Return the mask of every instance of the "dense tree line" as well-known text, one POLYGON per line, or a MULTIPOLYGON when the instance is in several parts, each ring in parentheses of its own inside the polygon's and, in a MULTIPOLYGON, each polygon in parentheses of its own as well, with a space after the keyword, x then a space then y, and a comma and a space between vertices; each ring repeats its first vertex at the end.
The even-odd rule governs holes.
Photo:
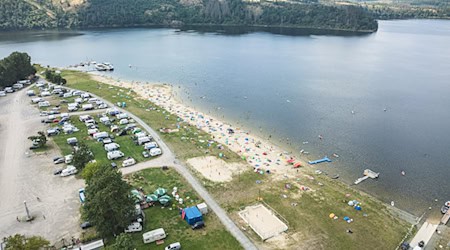
POLYGON ((8 56, 0 61, 0 87, 10 86, 20 80, 26 79, 27 77, 36 73, 36 69, 32 65, 30 56, 26 53, 14 52, 8 56))
POLYGON ((87 3, 78 7, 64 10, 61 6, 55 5, 49 0, 35 0, 35 4, 29 4, 33 1, 17 0, 0 0, 0 30, 75 28, 104 27, 118 27, 152 25, 212 24, 219 25, 253 25, 307 27, 331 29, 366 30, 377 30, 377 23, 364 8, 353 6, 335 6, 318 4, 318 0, 298 0, 287 3, 271 1, 251 2, 245 2, 241 0, 105 0, 88 0, 87 3))
POLYGON ((51 82, 60 85, 65 85, 67 82, 67 80, 60 75, 60 74, 53 70, 47 69, 46 69, 44 74, 46 79, 51 82))

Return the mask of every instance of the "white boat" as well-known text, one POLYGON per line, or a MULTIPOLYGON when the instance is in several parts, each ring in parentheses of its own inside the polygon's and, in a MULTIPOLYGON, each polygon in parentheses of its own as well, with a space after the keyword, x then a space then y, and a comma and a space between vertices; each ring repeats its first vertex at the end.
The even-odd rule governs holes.
POLYGON ((112 64, 108 63, 98 63, 95 65, 95 69, 99 71, 112 71, 114 70, 114 66, 112 64))

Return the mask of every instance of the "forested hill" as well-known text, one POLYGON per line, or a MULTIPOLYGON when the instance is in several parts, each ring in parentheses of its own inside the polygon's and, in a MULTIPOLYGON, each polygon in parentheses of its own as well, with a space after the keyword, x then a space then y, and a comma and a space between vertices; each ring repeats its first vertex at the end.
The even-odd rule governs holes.
POLYGON ((112 27, 142 26, 149 25, 165 25, 169 26, 194 24, 276 26, 317 28, 339 30, 366 31, 377 31, 377 23, 370 13, 361 7, 350 5, 337 6, 320 4, 315 0, 57 0, 0 0, 0 30, 62 29, 73 28, 112 27))

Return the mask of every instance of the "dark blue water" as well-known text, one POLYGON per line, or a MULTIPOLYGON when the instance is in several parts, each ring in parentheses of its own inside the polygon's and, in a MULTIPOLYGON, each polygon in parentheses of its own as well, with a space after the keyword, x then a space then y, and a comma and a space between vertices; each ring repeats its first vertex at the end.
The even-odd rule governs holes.
POLYGON ((402 21, 380 21, 378 33, 362 36, 310 35, 292 36, 259 32, 231 35, 190 31, 179 32, 173 29, 131 29, 88 31, 78 36, 58 33, 46 34, 4 34, 0 36, 0 56, 5 56, 14 50, 27 51, 34 61, 55 66, 66 66, 88 60, 107 61, 115 65, 116 71, 110 75, 124 79, 170 83, 180 87, 179 92, 180 97, 199 109, 235 122, 266 136, 272 135, 272 140, 290 147, 297 152, 303 149, 311 153, 308 157, 312 159, 336 153, 341 156, 333 163, 318 167, 331 173, 340 173, 346 183, 352 183, 367 167, 382 174, 378 181, 367 180, 357 187, 387 201, 395 200, 397 206, 419 214, 436 199, 450 200, 450 21, 430 20, 407 20, 402 21), (403 178, 399 173, 403 170, 407 173, 403 178), (319 134, 323 136, 323 140, 318 139, 319 134))

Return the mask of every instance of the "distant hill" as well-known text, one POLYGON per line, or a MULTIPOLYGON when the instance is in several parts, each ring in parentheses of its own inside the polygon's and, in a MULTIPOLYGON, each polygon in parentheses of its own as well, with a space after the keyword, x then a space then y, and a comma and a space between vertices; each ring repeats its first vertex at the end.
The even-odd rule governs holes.
POLYGON ((301 27, 372 32, 377 30, 377 22, 367 10, 361 7, 353 5, 337 5, 321 4, 316 0, 0 0, 0 30, 28 30, 103 27, 121 27, 155 25, 175 26, 196 24, 266 26, 301 27))

